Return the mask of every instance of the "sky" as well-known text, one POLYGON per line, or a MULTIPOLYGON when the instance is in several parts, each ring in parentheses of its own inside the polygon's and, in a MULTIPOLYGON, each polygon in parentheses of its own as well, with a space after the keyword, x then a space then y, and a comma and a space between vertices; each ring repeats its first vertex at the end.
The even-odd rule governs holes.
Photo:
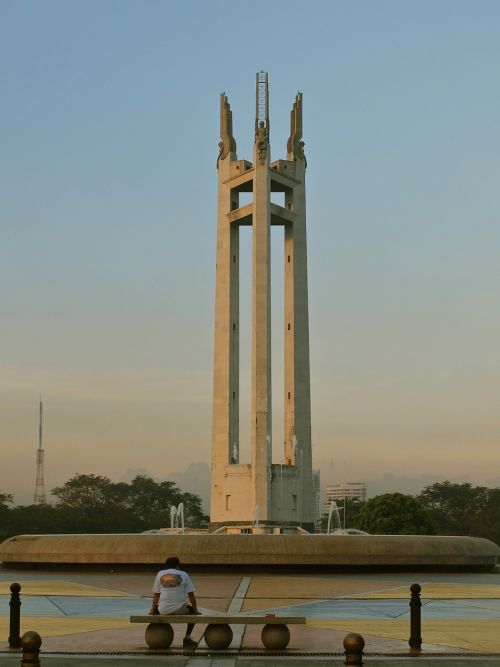
MULTIPOLYGON (((290 109, 298 89, 304 94, 304 137, 307 160, 307 205, 313 457, 325 483, 364 480, 379 492, 398 480, 402 490, 438 478, 500 486, 500 86, 500 3, 486 0, 273 1, 269 2, 85 0, 0 0, 0 448, 0 492, 13 493, 17 502, 30 503, 34 491, 39 395, 44 403, 45 480, 47 491, 80 472, 106 475, 117 481, 129 470, 148 470, 158 478, 210 459, 211 433, 219 94, 225 90, 231 104, 238 159, 252 159, 256 71, 270 72, 271 159, 285 158, 290 109)), ((273 228, 273 458, 282 459, 282 236, 273 228)), ((248 451, 250 386, 250 232, 242 245, 241 453, 248 451)))

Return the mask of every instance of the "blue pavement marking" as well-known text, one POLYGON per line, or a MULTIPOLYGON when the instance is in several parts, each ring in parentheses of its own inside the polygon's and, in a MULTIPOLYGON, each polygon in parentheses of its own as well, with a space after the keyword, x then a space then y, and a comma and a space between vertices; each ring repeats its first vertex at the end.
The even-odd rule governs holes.
POLYGON ((500 619, 500 601, 487 599, 481 600, 434 600, 425 606, 425 611, 421 613, 427 617, 436 618, 475 620, 486 619, 500 619))
POLYGON ((409 608, 408 603, 403 600, 375 600, 377 601, 367 600, 357 601, 341 599, 331 599, 331 600, 311 602, 287 606, 283 606, 261 610, 264 613, 276 613, 280 615, 303 615, 309 618, 348 618, 352 617, 367 618, 396 618, 409 613, 409 608))
POLYGON ((388 582, 393 582, 404 587, 408 586, 408 596, 410 596, 409 588, 412 583, 419 583, 423 588, 426 583, 455 584, 466 585, 470 584, 477 585, 490 585, 495 584, 500 586, 500 577, 498 573, 421 573, 418 572, 402 575, 388 573, 372 574, 368 573, 362 576, 363 580, 368 580, 388 582))
MULTIPOLYGON (((64 616, 65 614, 60 610, 45 596, 23 596, 21 606, 21 616, 64 616)), ((10 612, 8 596, 0 596, 0 615, 8 616, 10 612)))
POLYGON ((147 614, 151 604, 149 599, 137 597, 121 598, 100 598, 64 596, 59 597, 55 596, 50 596, 51 601, 61 609, 66 616, 111 616, 116 617, 147 614))
MULTIPOLYGON (((409 618, 409 605, 407 601, 401 600, 356 600, 333 599, 320 602, 310 602, 301 604, 263 609, 258 613, 275 613, 281 615, 302 615, 312 619, 334 619, 357 618, 362 619, 409 618)), ((439 619, 463 619, 467 620, 494 619, 500 619, 500 601, 486 599, 484 600, 431 600, 423 602, 422 611, 422 618, 439 619)))
MULTIPOLYGON (((22 600, 21 614, 28 616, 61 616, 126 617, 133 615, 147 614, 150 607, 150 600, 138 597, 116 598, 65 596, 24 596, 22 600)), ((0 615, 9 615, 9 596, 0 596, 0 615)))

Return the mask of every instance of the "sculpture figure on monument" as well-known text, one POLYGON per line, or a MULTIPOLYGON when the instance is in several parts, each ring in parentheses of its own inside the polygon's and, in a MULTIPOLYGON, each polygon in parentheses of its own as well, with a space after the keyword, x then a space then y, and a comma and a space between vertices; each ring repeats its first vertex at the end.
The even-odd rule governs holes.
POLYGON ((223 93, 221 94, 220 109, 220 134, 221 140, 219 143, 219 152, 217 160, 217 168, 219 168, 219 161, 225 159, 230 154, 236 155, 236 143, 233 136, 232 119, 232 114, 227 96, 223 93))
POLYGON ((268 133, 264 121, 260 121, 256 133, 256 142, 259 161, 261 165, 264 165, 266 160, 268 148, 268 133))
POLYGON ((297 159, 305 160, 305 167, 307 167, 307 161, 305 157, 304 149, 305 143, 302 139, 302 93, 297 93, 291 112, 291 129, 290 136, 287 143, 287 147, 288 159, 298 160, 297 159))

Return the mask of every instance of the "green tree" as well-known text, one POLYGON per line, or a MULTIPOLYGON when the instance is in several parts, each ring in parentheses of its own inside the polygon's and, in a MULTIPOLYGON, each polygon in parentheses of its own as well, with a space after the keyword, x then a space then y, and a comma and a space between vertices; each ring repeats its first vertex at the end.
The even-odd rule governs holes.
POLYGON ((104 511, 110 504, 114 504, 116 500, 116 493, 113 483, 109 478, 92 474, 87 475, 83 474, 76 474, 62 486, 52 489, 52 493, 57 499, 57 504, 83 513, 104 511))
POLYGON ((144 528, 141 520, 135 513, 130 511, 125 502, 127 489, 127 484, 114 484, 109 478, 92 474, 88 475, 77 474, 61 486, 53 489, 52 493, 57 499, 55 508, 66 514, 66 520, 73 525, 71 532, 88 532, 111 533, 136 531, 144 528))
POLYGON ((487 489, 488 500, 486 508, 475 516, 470 528, 470 535, 487 538, 500 545, 500 524, 498 520, 500 513, 500 488, 487 489))
POLYGON ((177 506, 183 500, 183 495, 174 482, 168 481, 157 482, 145 475, 137 475, 127 487, 126 496, 126 504, 144 523, 147 528, 159 527, 158 521, 165 523, 165 516, 170 517, 170 509, 173 505, 177 506))
POLYGON ((0 492, 0 541, 6 538, 10 534, 9 529, 10 531, 10 516, 11 510, 9 507, 13 501, 13 495, 0 492))
POLYGON ((170 526, 170 508, 183 502, 186 527, 206 527, 209 518, 203 513, 200 496, 183 492, 171 481, 157 482, 146 476, 136 476, 131 483, 114 483, 107 477, 91 474, 76 474, 69 480, 51 491, 56 499, 54 504, 47 503, 9 508, 13 501, 12 495, 0 493, 0 540, 16 534, 71 533, 102 533, 141 532, 148 529, 170 526))
POLYGON ((49 534, 71 532, 76 532, 71 530, 71 520, 66 511, 55 507, 47 503, 34 505, 20 506, 15 507, 10 511, 9 522, 9 535, 20 534, 49 534))
POLYGON ((201 527, 208 524, 208 517, 203 513, 200 496, 181 491, 173 481, 167 481, 157 482, 148 476, 138 475, 129 483, 126 499, 127 507, 139 517, 144 522, 144 529, 149 529, 163 527, 170 527, 171 507, 177 507, 182 502, 184 506, 185 525, 189 527, 201 527))
POLYGON ((500 527, 498 523, 498 518, 500 511, 500 488, 491 489, 481 486, 474 487, 469 483, 458 484, 447 481, 433 484, 427 487, 419 494, 418 499, 429 511, 440 534, 449 535, 465 535, 488 538, 500 544, 500 527))
POLYGON ((203 511, 201 498, 197 495, 186 492, 182 494, 182 500, 184 507, 184 512, 186 520, 186 525, 195 528, 207 527, 209 522, 209 518, 203 511))
POLYGON ((129 483, 113 483, 109 478, 91 474, 87 475, 77 474, 63 485, 54 489, 52 493, 57 497, 56 508, 65 514, 66 520, 72 522, 74 527, 70 532, 134 532, 170 526, 170 508, 183 502, 187 526, 201 526, 207 519, 201 508, 201 499, 197 495, 181 492, 174 482, 168 481, 157 482, 148 476, 138 475, 129 483))
POLYGON ((435 527, 429 512, 414 496, 398 493, 388 493, 373 497, 364 503, 355 519, 354 526, 359 529, 364 530, 372 534, 392 534, 396 535, 423 534, 435 534, 435 527))
POLYGON ((8 494, 0 492, 0 510, 9 509, 9 504, 10 506, 13 502, 13 498, 12 494, 8 494))

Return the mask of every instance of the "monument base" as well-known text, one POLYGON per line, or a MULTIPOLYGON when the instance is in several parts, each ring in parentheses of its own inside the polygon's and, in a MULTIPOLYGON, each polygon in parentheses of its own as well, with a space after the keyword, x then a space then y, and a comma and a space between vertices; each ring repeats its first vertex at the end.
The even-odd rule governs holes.
POLYGON ((228 522, 226 523, 211 523, 209 532, 212 534, 221 534, 230 535, 243 534, 262 535, 266 534, 279 535, 304 534, 309 535, 314 532, 314 524, 305 524, 299 525, 294 523, 284 524, 277 522, 267 522, 257 525, 253 523, 237 522, 228 522))
POLYGON ((375 570, 405 569, 410 570, 472 570, 493 571, 500 560, 500 547, 487 539, 461 536, 406 536, 297 534, 293 535, 155 534, 112 534, 98 535, 22 535, 9 538, 0 545, 0 561, 7 567, 119 565, 128 566, 161 565, 167 556, 177 555, 185 566, 195 567, 294 567, 324 568, 329 571, 354 569, 375 570))

